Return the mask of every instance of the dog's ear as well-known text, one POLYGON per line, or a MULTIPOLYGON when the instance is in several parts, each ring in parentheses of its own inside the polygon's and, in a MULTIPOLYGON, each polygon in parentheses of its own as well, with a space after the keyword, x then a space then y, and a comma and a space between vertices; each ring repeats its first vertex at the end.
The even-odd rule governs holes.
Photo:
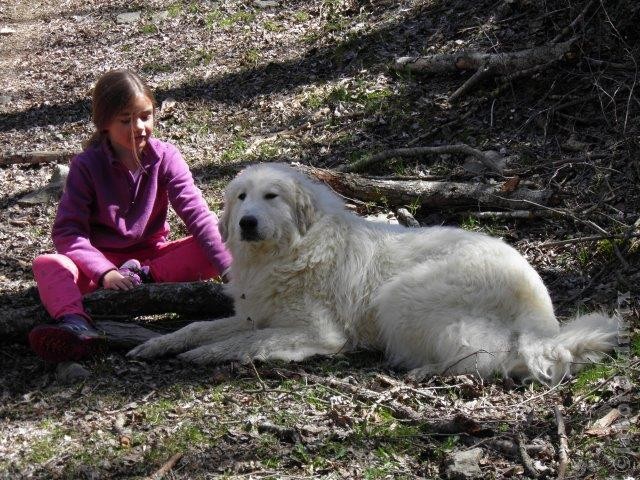
POLYGON ((304 235, 311 226, 316 221, 316 208, 311 194, 302 185, 296 185, 294 192, 295 216, 295 220, 299 231, 301 235, 304 235))

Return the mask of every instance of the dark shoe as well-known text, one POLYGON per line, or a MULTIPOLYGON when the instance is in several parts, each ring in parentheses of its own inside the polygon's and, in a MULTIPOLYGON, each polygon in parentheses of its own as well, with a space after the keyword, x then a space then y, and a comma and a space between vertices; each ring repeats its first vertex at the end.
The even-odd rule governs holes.
POLYGON ((129 277, 135 287, 145 283, 152 283, 152 279, 150 274, 150 270, 148 266, 142 266, 138 260, 134 259, 130 259, 123 263, 118 270, 119 273, 125 277, 129 277))
POLYGON ((61 317, 53 324, 37 325, 29 334, 29 342, 31 347, 38 356, 47 362, 56 363, 68 361, 80 361, 104 352, 106 348, 106 338, 84 317, 74 314, 68 314, 61 317))

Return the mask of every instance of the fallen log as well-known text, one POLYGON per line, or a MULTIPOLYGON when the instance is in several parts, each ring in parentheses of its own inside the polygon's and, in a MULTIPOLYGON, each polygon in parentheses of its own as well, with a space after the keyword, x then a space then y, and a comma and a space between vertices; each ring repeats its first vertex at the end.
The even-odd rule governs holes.
POLYGON ((5 166, 13 164, 35 164, 51 162, 54 163, 68 163, 77 152, 65 151, 34 151, 32 152, 24 152, 6 155, 0 155, 0 166, 5 166))
POLYGON ((553 44, 513 52, 497 53, 462 52, 450 54, 438 54, 418 57, 404 56, 395 60, 394 69, 416 73, 430 73, 439 74, 454 73, 458 71, 487 69, 496 74, 506 74, 521 70, 525 70, 561 57, 568 53, 572 45, 577 41, 577 37, 561 43, 553 44))
POLYGON ((83 302, 85 307, 89 313, 103 315, 127 313, 132 316, 148 315, 171 312, 186 315, 194 315, 210 317, 218 317, 227 316, 233 312, 233 304, 231 298, 225 295, 222 290, 222 284, 210 281, 197 282, 144 284, 131 290, 123 292, 103 289, 94 292, 84 297, 83 302))
POLYGON ((535 190, 520 186, 512 190, 504 187, 503 183, 491 184, 411 180, 395 181, 363 177, 355 174, 338 172, 294 163, 296 169, 321 181, 343 196, 367 202, 382 202, 394 206, 418 204, 422 207, 428 208, 467 207, 471 206, 489 208, 520 210, 530 208, 532 204, 543 205, 549 203, 553 192, 548 189, 535 190))
MULTIPOLYGON (((139 316, 166 313, 172 313, 199 318, 218 318, 233 315, 233 301, 223 293, 221 284, 209 281, 199 282, 145 284, 128 291, 118 291, 102 289, 86 295, 83 299, 83 303, 88 312, 95 316, 112 316, 120 318, 123 314, 131 318, 139 316)), ((7 311, 0 315, 0 342, 24 341, 28 333, 34 326, 47 320, 48 316, 41 304, 7 311)), ((113 322, 121 325, 106 324, 104 329, 114 342, 135 342, 136 336, 144 336, 149 334, 129 327, 121 322, 113 322)))
POLYGON ((100 320, 96 322, 96 326, 105 335, 110 348, 128 350, 156 336, 162 335, 160 333, 133 323, 129 323, 106 320, 100 320))

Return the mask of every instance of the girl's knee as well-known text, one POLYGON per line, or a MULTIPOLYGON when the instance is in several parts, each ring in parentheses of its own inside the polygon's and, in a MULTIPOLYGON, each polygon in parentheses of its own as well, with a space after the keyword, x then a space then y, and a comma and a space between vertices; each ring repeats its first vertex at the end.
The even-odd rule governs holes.
POLYGON ((44 254, 36 256, 32 263, 32 268, 35 273, 60 268, 73 271, 77 269, 73 261, 67 256, 60 254, 44 254))

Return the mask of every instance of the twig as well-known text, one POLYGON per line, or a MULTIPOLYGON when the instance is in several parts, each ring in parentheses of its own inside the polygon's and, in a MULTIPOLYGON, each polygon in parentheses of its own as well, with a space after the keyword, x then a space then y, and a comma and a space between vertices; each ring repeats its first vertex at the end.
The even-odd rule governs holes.
POLYGON ((556 43, 565 35, 573 31, 578 23, 583 19, 587 12, 595 2, 595 0, 590 0, 584 8, 576 18, 555 37, 552 39, 551 43, 556 43))
MULTIPOLYGON (((523 199, 522 201, 529 204, 533 205, 539 208, 555 212, 563 216, 570 218, 579 223, 581 223, 589 226, 601 233, 603 235, 607 237, 611 235, 604 229, 591 220, 585 220, 570 212, 566 210, 550 207, 527 199, 523 199)), ((497 195, 495 197, 503 198, 497 195)))
POLYGON ((368 431, 368 425, 369 419, 375 412, 378 407, 384 402, 388 400, 392 399, 393 395, 398 392, 404 388, 401 386, 397 386, 380 395, 378 399, 374 401, 374 402, 369 409, 363 419, 364 426, 368 431))
POLYGON ((345 172, 354 172, 361 171, 385 160, 395 157, 412 157, 424 155, 451 154, 460 154, 475 157, 492 171, 497 172, 498 169, 492 159, 486 153, 464 144, 456 144, 454 145, 447 145, 431 147, 422 147, 402 148, 387 150, 367 158, 364 158, 350 165, 346 165, 342 168, 337 170, 345 172))
MULTIPOLYGON (((303 373, 307 378, 315 383, 322 384, 326 384, 327 383, 333 387, 347 391, 352 394, 374 402, 379 399, 381 394, 361 386, 352 385, 334 378, 325 378, 309 373, 303 373)), ((389 400, 386 405, 404 418, 415 421, 423 420, 422 416, 412 408, 402 404, 395 400, 389 400)))
POLYGON ((523 435, 520 431, 517 436, 517 443, 518 451, 527 475, 533 478, 539 478, 540 474, 533 465, 532 460, 528 453, 526 449, 526 445, 525 440, 523 435))
POLYGON ((260 385, 261 389, 260 391, 266 391, 268 390, 267 386, 260 376, 253 361, 251 360, 250 359, 250 364, 260 385))
POLYGON ((456 101, 483 80, 493 75, 493 69, 487 65, 483 65, 452 94, 449 99, 449 102, 452 103, 456 101))
POLYGON ((461 212, 460 215, 465 216, 469 216, 480 219, 488 218, 497 219, 523 219, 546 218, 558 216, 554 212, 543 210, 514 210, 512 211, 493 211, 471 212, 461 212))
POLYGON ((557 427, 557 432, 560 444, 559 451, 559 461, 557 479, 561 480, 565 478, 569 460, 568 455, 569 451, 568 446, 568 438, 566 432, 565 425, 559 406, 554 404, 554 410, 557 427))
POLYGON ((145 479, 147 480, 159 480, 163 478, 175 465, 182 457, 183 455, 180 451, 171 457, 166 463, 162 465, 162 467, 153 474, 145 479))
POLYGON ((468 354, 459 359, 453 363, 447 366, 440 374, 441 375, 445 375, 447 371, 448 371, 453 367, 457 365, 468 358, 475 356, 476 356, 476 363, 477 361, 477 356, 482 353, 494 356, 494 354, 483 349, 482 349, 475 351, 468 354))
POLYGON ((587 57, 583 57, 584 60, 593 65, 596 66, 608 67, 613 69, 628 70, 632 71, 636 69, 634 65, 628 64, 619 63, 591 58, 587 57))
MULTIPOLYGON (((257 370, 253 361, 249 361, 252 367, 258 381, 261 387, 257 389, 247 389, 243 391, 246 393, 277 393, 281 394, 294 396, 306 401, 307 399, 304 395, 298 392, 283 389, 273 388, 268 387, 266 383, 262 379, 257 370)), ((330 402, 316 397, 316 401, 326 404, 329 404, 330 402)))
POLYGON ((424 139, 434 135, 444 129, 453 127, 453 126, 462 122, 477 112, 483 104, 483 101, 479 101, 479 102, 467 107, 465 113, 459 116, 456 115, 453 119, 443 124, 436 125, 428 131, 421 134, 406 143, 408 148, 415 144, 424 140, 424 139))
POLYGON ((569 239, 553 241, 545 242, 537 246, 540 248, 545 247, 557 246, 569 244, 603 240, 608 239, 622 239, 627 240, 631 238, 640 237, 640 233, 636 233, 629 235, 628 233, 623 235, 597 235, 582 237, 573 238, 569 239))
MULTIPOLYGON (((547 390, 539 394, 516 403, 515 404, 507 405, 503 408, 508 409, 516 408, 523 405, 546 396, 558 389, 563 385, 561 380, 555 385, 551 387, 547 390)), ((485 409, 494 408, 494 406, 480 406, 475 408, 478 410, 485 409)))
MULTIPOLYGON (((594 388, 587 392, 574 399, 572 403, 566 410, 570 411, 574 408, 579 405, 580 402, 594 393, 601 390, 607 383, 611 382, 614 378, 620 374, 620 367, 617 367, 614 373, 605 379, 599 382, 594 388)), ((630 364, 624 366, 625 370, 633 369, 639 365, 640 365, 640 361, 637 361, 630 364)))

